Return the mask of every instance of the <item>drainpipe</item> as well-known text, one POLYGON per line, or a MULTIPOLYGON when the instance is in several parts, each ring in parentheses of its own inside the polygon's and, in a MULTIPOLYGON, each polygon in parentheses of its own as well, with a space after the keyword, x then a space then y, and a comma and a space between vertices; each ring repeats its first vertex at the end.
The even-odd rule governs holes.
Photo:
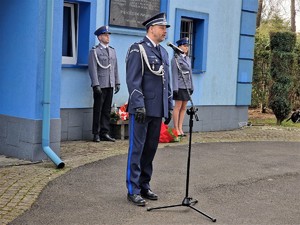
POLYGON ((44 80, 43 103, 43 110, 42 133, 42 147, 44 152, 52 161, 59 169, 64 167, 65 165, 64 163, 56 154, 50 147, 50 109, 51 89, 51 85, 52 63, 52 45, 53 23, 53 0, 47 0, 46 13, 46 35, 45 58, 45 63, 44 80))

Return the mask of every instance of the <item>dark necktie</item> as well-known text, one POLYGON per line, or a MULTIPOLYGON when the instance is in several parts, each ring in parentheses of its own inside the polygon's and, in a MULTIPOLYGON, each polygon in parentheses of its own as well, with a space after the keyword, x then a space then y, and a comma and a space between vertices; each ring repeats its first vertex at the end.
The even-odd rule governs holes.
POLYGON ((157 44, 156 47, 155 47, 160 55, 161 55, 160 48, 159 44, 158 46, 157 44))
POLYGON ((108 47, 105 48, 106 50, 109 57, 109 51, 108 47))

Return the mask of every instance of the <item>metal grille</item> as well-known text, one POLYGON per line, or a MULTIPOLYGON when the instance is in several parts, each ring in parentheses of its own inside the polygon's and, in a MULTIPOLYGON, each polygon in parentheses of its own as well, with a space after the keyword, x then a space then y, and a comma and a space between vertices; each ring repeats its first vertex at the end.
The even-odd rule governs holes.
POLYGON ((186 18, 182 18, 181 21, 181 25, 180 38, 188 37, 189 39, 189 45, 190 43, 189 50, 189 56, 191 59, 192 64, 192 68, 193 68, 194 62, 193 45, 193 38, 194 28, 193 20, 191 19, 186 18))

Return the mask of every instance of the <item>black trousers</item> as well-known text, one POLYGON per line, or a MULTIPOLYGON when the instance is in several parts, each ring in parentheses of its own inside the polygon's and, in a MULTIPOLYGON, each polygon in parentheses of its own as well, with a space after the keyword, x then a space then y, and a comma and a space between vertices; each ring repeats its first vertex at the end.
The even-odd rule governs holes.
POLYGON ((94 101, 93 110, 93 120, 92 133, 95 134, 103 135, 109 133, 110 129, 110 117, 111 109, 113 94, 113 88, 101 88, 102 92, 102 94, 93 94, 94 101))
POLYGON ((150 183, 153 171, 153 160, 158 146, 161 126, 162 118, 160 117, 146 117, 145 123, 140 123, 136 122, 134 118, 134 114, 130 114, 129 123, 129 144, 127 164, 126 183, 129 194, 140 194, 141 189, 146 190, 150 189, 150 183))

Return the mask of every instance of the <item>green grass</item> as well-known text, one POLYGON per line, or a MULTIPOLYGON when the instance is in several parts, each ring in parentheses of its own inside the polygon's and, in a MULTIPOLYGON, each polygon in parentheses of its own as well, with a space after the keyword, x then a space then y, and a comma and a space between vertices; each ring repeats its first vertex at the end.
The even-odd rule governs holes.
MULTIPOLYGON (((258 118, 249 118, 249 122, 251 122, 253 126, 254 125, 262 125, 275 126, 279 126, 276 123, 276 118, 274 119, 266 118, 268 119, 258 118)), ((281 124, 280 126, 285 127, 291 127, 300 128, 300 123, 293 123, 291 120, 287 122, 286 121, 285 119, 281 124)))

